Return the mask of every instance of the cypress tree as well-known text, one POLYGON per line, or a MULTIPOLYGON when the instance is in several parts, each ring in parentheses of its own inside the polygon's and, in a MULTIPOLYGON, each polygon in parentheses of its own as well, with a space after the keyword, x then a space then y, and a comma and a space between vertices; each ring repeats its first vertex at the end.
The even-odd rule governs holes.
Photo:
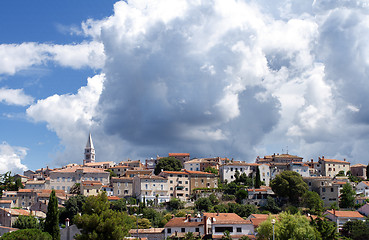
POLYGON ((52 237, 53 240, 60 240, 59 218, 58 206, 58 202, 53 189, 49 197, 48 210, 46 215, 46 219, 44 225, 44 231, 49 233, 52 237))
POLYGON ((260 171, 258 167, 257 166, 255 181, 255 188, 260 188, 261 184, 260 175, 260 171))

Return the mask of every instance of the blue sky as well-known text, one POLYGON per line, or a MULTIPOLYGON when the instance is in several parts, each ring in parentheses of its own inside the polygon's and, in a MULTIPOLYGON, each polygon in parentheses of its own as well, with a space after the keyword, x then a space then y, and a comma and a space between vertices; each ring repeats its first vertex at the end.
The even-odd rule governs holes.
POLYGON ((55 167, 70 163, 81 163, 88 132, 92 133, 97 154, 97 161, 116 161, 163 156, 170 152, 189 152, 192 157, 222 156, 253 162, 257 156, 286 152, 310 159, 322 156, 366 164, 369 135, 368 92, 369 48, 367 44, 369 37, 369 5, 367 1, 291 1, 287 0, 229 1, 142 0, 128 1, 59 1, 51 3, 47 1, 6 1, 0 1, 0 172, 42 168, 47 165, 55 167))

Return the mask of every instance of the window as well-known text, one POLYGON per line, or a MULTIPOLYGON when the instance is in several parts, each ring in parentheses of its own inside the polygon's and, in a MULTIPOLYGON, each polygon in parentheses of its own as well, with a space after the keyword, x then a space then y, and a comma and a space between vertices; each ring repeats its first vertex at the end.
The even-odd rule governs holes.
POLYGON ((233 171, 233 168, 231 168, 231 171, 233 171))
POLYGON ((170 184, 174 183, 172 182, 174 181, 170 180, 170 184))
POLYGON ((331 192, 334 192, 334 190, 335 189, 331 188, 331 192))
POLYGON ((185 228, 181 228, 181 232, 185 232, 185 228))
POLYGON ((242 232, 242 228, 237 228, 237 232, 242 232))
POLYGON ((200 228, 195 228, 195 232, 200 232, 199 229, 200 228))
POLYGON ((231 234, 233 231, 233 227, 215 227, 215 232, 217 233, 221 232, 222 233, 226 231, 229 231, 231 234))
POLYGON ((171 233, 171 228, 168 228, 167 231, 167 233, 171 233))
POLYGON ((173 190, 173 187, 170 187, 170 190, 173 190))
POLYGON ((124 194, 128 194, 128 190, 124 190, 124 194))
POLYGON ((324 188, 322 188, 322 192, 325 192, 327 190, 324 188))
POLYGON ((185 181, 185 184, 188 184, 188 181, 185 181))
POLYGON ((182 184, 182 181, 177 182, 180 184, 182 184))

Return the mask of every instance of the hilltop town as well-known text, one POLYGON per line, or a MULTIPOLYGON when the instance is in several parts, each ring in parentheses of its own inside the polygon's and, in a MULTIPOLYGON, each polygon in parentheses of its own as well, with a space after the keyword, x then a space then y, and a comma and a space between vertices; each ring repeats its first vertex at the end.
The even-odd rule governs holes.
MULTIPOLYGON (((76 163, 53 169, 47 167, 36 170, 28 170, 23 173, 10 176, 8 172, 2 175, 0 207, 0 234, 17 231, 20 215, 43 220, 47 215, 50 194, 54 191, 59 207, 59 215, 62 239, 70 239, 74 236, 88 234, 81 216, 93 215, 86 210, 89 202, 96 201, 113 211, 124 212, 130 225, 125 225, 123 234, 125 238, 164 239, 269 239, 273 233, 278 235, 277 239, 284 239, 281 225, 291 217, 308 223, 304 234, 309 235, 309 227, 313 228, 318 237, 308 239, 337 239, 342 236, 360 239, 352 235, 355 228, 361 237, 369 227, 364 223, 369 213, 369 195, 368 166, 363 164, 352 165, 345 159, 329 159, 323 156, 306 161, 301 157, 289 154, 274 154, 262 157, 257 156, 254 162, 237 161, 224 157, 199 158, 191 159, 190 153, 170 153, 166 156, 147 159, 143 162, 139 160, 128 160, 117 163, 109 161, 97 163, 93 141, 90 133, 84 152, 84 158, 81 164, 76 163), (277 229, 271 233, 271 225, 277 229), (351 232, 346 231, 350 226, 351 232)), ((95 234, 107 234, 102 231, 95 234)))

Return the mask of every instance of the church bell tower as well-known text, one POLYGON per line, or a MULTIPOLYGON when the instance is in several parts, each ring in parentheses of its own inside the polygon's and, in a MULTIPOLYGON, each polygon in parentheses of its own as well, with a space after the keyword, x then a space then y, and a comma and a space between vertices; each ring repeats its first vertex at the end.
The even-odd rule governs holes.
POLYGON ((86 165, 88 163, 94 163, 95 161, 95 150, 93 144, 91 133, 89 135, 85 149, 84 156, 83 165, 86 165))

